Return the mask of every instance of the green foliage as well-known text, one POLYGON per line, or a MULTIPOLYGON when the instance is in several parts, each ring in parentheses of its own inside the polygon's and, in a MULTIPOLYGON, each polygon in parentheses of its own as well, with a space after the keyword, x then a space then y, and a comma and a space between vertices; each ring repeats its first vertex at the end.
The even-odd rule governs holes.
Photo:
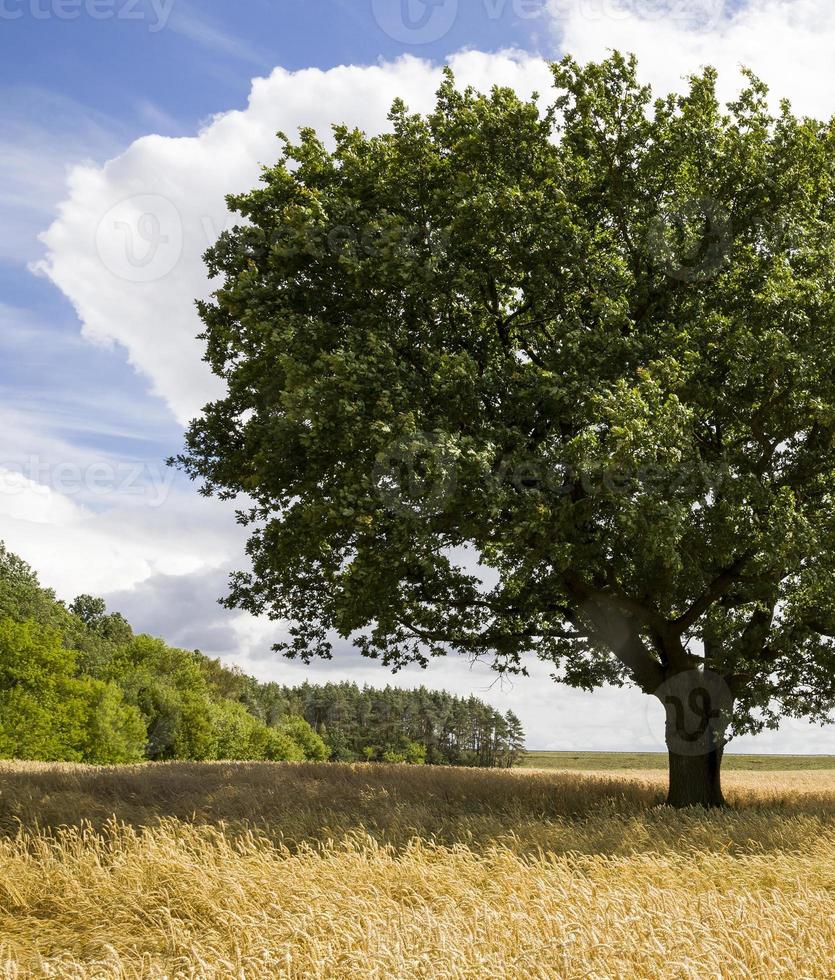
POLYGON ((406 743, 405 756, 405 761, 410 764, 424 764, 426 761, 426 747, 417 742, 411 741, 406 743))
POLYGON ((143 757, 145 728, 137 709, 125 703, 121 690, 113 684, 76 676, 74 652, 61 645, 60 633, 29 620, 19 623, 7 618, 0 621, 0 756, 26 759, 112 763, 137 761, 143 757))
POLYGON ((76 616, 88 627, 95 630, 104 619, 106 612, 106 605, 103 599, 85 594, 79 596, 70 604, 69 611, 76 616))
MULTIPOLYGON (((429 751, 436 762, 452 760, 451 730, 435 729, 419 703, 452 704, 458 700, 430 692, 362 691, 354 685, 283 687, 275 683, 261 684, 241 672, 194 652, 176 649, 146 635, 136 636, 119 613, 108 614, 103 601, 83 594, 66 609, 49 590, 42 589, 30 567, 0 546, 0 705, 0 757, 116 764, 149 760, 204 759, 294 761, 353 761, 364 757, 363 745, 376 744, 369 757, 379 761, 388 752, 421 763, 429 751)), ((460 710, 455 717, 457 737, 467 738, 460 710)), ((491 709, 472 701, 482 715, 491 709)))
POLYGON ((103 599, 84 594, 77 597, 69 607, 69 611, 81 621, 89 632, 101 637, 112 644, 118 645, 128 643, 133 637, 132 629, 125 619, 119 613, 107 614, 106 606, 103 599))
POLYGON ((155 760, 178 759, 207 759, 216 756, 216 740, 212 722, 212 706, 209 689, 195 654, 168 647, 163 641, 146 636, 138 636, 133 639, 125 651, 127 666, 122 667, 119 681, 141 712, 148 728, 148 757, 155 760))
POLYGON ((207 252, 209 273, 223 280, 212 301, 201 303, 207 359, 228 390, 192 424, 180 463, 208 494, 249 495, 251 572, 236 576, 228 604, 296 623, 286 654, 330 657, 332 636, 351 637, 362 652, 395 667, 453 651, 490 658, 497 672, 521 672, 531 654, 553 665, 556 679, 584 688, 631 682, 650 694, 692 670, 716 674, 731 694, 733 731, 754 731, 786 714, 824 720, 835 700, 835 125, 769 109, 766 87, 751 75, 736 102, 720 105, 713 69, 691 78, 688 92, 654 100, 632 61, 616 55, 583 68, 568 57, 553 67, 555 91, 547 107, 498 87, 487 95, 457 89, 448 73, 431 114, 417 117, 395 102, 389 133, 374 137, 336 126, 332 151, 309 129, 264 173, 260 188, 229 200, 244 220, 207 252))
POLYGON ((306 758, 304 748, 289 735, 282 731, 265 727, 262 731, 263 745, 261 758, 271 761, 302 761, 306 758))
POLYGON ((327 760, 330 753, 323 739, 315 732, 304 718, 295 716, 285 719, 280 728, 280 732, 299 745, 306 760, 323 762, 327 760))
POLYGON ((376 755, 384 762, 392 764, 400 764, 404 763, 413 764, 424 764, 426 761, 426 750, 424 746, 416 742, 404 740, 400 743, 398 748, 389 748, 383 751, 377 750, 376 755))
POLYGON ((504 716, 476 698, 462 698, 423 688, 408 690, 389 687, 382 689, 362 688, 350 683, 320 685, 305 684, 292 688, 272 684, 256 686, 247 696, 250 709, 260 717, 293 716, 303 718, 326 744, 334 761, 404 761, 439 765, 510 766, 519 762, 524 751, 524 732, 518 718, 510 712, 504 716))
POLYGON ((4 543, 0 540, 0 619, 11 618, 17 620, 31 619, 43 625, 58 628, 66 627, 69 623, 70 617, 66 610, 57 600, 53 592, 40 586, 36 575, 29 565, 20 558, 7 550, 4 543))
POLYGON ((303 720, 288 720, 301 722, 296 725, 285 724, 279 729, 270 728, 257 719, 240 703, 222 699, 212 705, 212 725, 216 738, 215 757, 224 760, 315 761, 324 761, 327 757, 327 751, 323 742, 303 720))
POLYGON ((82 761, 90 763, 113 764, 138 762, 144 758, 147 738, 146 726, 139 711, 135 706, 125 703, 122 690, 112 682, 107 683, 89 678, 83 678, 75 681, 78 688, 84 691, 87 710, 85 739, 82 761))
POLYGON ((215 758, 226 760, 242 760, 263 757, 256 753, 256 736, 261 726, 255 718, 247 712, 243 705, 227 701, 223 701, 213 704, 211 712, 211 722, 216 741, 215 748, 215 758))

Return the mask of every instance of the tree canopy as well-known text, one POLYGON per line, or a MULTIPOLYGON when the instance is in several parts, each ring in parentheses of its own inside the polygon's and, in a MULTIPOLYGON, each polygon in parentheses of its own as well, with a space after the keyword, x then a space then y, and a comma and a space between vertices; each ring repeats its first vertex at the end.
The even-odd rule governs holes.
POLYGON ((206 253, 209 272, 221 281, 212 301, 199 303, 208 361, 228 390, 191 424, 180 463, 207 493, 242 498, 251 568, 234 577, 228 603, 295 623, 287 654, 330 656, 333 636, 351 637, 363 652, 396 666, 452 651, 488 658, 499 672, 521 672, 531 654, 554 666, 554 678, 579 687, 631 683, 665 701, 671 750, 672 802, 722 802, 717 770, 727 735, 773 725, 785 714, 822 721, 835 700, 835 520, 833 516, 835 412, 835 124, 796 116, 786 101, 772 111, 766 86, 749 72, 738 99, 722 106, 712 68, 690 79, 686 92, 655 99, 631 59, 618 55, 585 67, 568 58, 553 66, 555 94, 526 101, 507 88, 460 91, 448 72, 432 113, 420 117, 396 100, 387 132, 377 137, 336 125, 330 145, 306 129, 263 174, 263 186, 228 200, 244 220, 206 253), (679 713, 707 719, 689 749, 679 713), (709 758, 701 775, 672 761, 689 753, 709 758))

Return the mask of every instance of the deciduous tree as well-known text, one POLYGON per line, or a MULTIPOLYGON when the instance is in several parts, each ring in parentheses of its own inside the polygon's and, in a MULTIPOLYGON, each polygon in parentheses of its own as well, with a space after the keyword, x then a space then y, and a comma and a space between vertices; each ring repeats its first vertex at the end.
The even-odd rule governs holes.
POLYGON ((263 175, 263 187, 229 200, 245 221, 223 234, 207 255, 209 272, 222 280, 212 301, 200 303, 208 362, 229 389, 191 425, 181 463, 207 494, 246 495, 251 570, 234 577, 228 603, 296 623, 285 653, 329 656, 335 632, 392 667, 453 651, 489 658, 498 672, 524 671, 527 657, 539 656, 570 686, 632 683, 666 705, 672 804, 721 805, 720 762, 728 736, 776 724, 782 714, 823 720, 833 703, 835 611, 835 124, 797 117, 786 102, 773 112, 764 85, 750 74, 737 100, 720 105, 712 69, 692 78, 685 93, 654 100, 632 60, 617 56, 583 67, 568 59, 554 66, 555 96, 526 102, 507 89, 460 92, 448 75, 430 116, 416 116, 396 101, 389 132, 375 137, 337 126, 332 149, 307 129, 263 175))

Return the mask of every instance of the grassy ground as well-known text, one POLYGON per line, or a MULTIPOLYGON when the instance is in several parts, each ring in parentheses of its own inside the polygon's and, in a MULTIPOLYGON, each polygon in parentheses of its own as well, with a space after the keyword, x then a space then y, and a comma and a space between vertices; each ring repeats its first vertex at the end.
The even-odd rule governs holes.
POLYGON ((15 978, 264 978, 444 978, 700 978, 831 977, 831 951, 835 944, 835 771, 730 772, 725 785, 732 807, 723 813, 672 812, 662 806, 664 773, 493 772, 412 767, 248 764, 177 764, 107 769, 0 763, 0 976, 15 978))
MULTIPOLYGON (((652 770, 667 770, 668 761, 665 753, 641 752, 584 752, 532 751, 527 753, 523 765, 528 768, 563 769, 589 771, 652 770)), ((821 755, 802 756, 798 755, 752 755, 727 753, 723 762, 723 771, 779 771, 802 770, 835 770, 835 756, 821 755)))

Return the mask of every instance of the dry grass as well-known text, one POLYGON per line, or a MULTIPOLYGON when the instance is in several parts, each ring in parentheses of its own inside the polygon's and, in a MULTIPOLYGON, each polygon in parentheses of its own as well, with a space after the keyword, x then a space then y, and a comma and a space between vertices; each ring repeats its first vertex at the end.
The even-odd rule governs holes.
POLYGON ((835 935, 835 772, 732 773, 726 781, 733 808, 724 813, 672 812, 656 805, 663 794, 659 773, 488 772, 391 767, 240 764, 142 766, 99 770, 84 767, 0 764, 0 976, 252 978, 574 978, 833 977, 835 935))
MULTIPOLYGON (((542 750, 533 750, 526 752, 522 765, 529 768, 564 769, 588 771, 607 771, 627 769, 631 770, 640 769, 666 770, 668 766, 667 752, 546 751, 542 750)), ((727 772, 739 770, 752 771, 835 770, 835 755, 765 755, 743 754, 727 751, 723 761, 723 770, 727 772)))

